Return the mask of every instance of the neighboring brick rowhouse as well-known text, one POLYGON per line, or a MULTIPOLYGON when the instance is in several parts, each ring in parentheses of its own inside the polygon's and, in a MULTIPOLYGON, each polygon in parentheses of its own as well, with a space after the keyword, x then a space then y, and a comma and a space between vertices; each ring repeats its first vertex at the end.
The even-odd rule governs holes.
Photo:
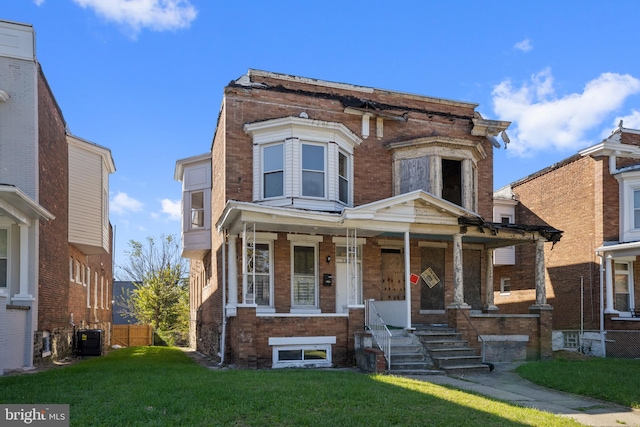
MULTIPOLYGON (((38 307, 38 322, 34 358, 40 357, 38 338, 43 330, 51 333, 51 348, 53 358, 63 358, 71 355, 73 338, 76 330, 84 328, 103 329, 104 346, 109 344, 111 311, 113 267, 111 254, 87 255, 68 243, 68 196, 69 192, 68 157, 68 147, 65 121, 43 73, 39 68, 38 80, 39 156, 39 203, 56 217, 53 221, 40 221, 38 307), (76 280, 76 265, 80 266, 79 276, 81 280, 76 280), (90 292, 89 309, 86 293, 90 292), (97 302, 94 295, 97 289, 98 295, 97 302), (99 282, 96 287, 96 272, 99 282), (87 271, 91 272, 88 278, 87 271)), ((110 230, 110 247, 112 247, 112 230, 110 230)))
MULTIPOLYGON (((594 185, 602 174, 600 161, 588 156, 584 157, 577 155, 562 162, 550 169, 514 184, 513 189, 520 201, 516 209, 516 222, 527 224, 550 224, 564 232, 562 240, 554 246, 545 244, 545 264, 547 272, 547 302, 554 307, 553 323, 554 329, 572 329, 580 327, 581 313, 581 286, 583 290, 585 308, 584 317, 584 326, 589 329, 598 328, 599 320, 599 265, 594 249, 602 243, 602 236, 594 219, 602 217, 602 205, 595 202, 602 199, 603 189, 594 185)), ((536 295, 522 291, 534 288, 533 277, 534 265, 533 246, 517 247, 517 257, 520 268, 516 270, 511 278, 511 295, 500 300, 508 304, 532 305, 536 295)), ((606 193, 606 197, 614 197, 606 193)))
POLYGON ((69 253, 67 241, 68 231, 68 152, 64 119, 41 69, 38 75, 38 96, 39 144, 40 204, 56 217, 53 221, 40 221, 39 273, 39 286, 38 329, 51 331, 58 328, 69 326, 70 319, 66 310, 69 297, 69 253))

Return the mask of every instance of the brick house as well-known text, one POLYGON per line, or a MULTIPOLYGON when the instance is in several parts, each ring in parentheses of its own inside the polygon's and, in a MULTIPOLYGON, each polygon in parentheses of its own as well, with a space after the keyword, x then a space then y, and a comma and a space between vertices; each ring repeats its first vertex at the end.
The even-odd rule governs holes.
POLYGON ((69 134, 64 119, 35 55, 35 34, 31 25, 0 20, 0 36, 11 41, 0 46, 0 169, 0 374, 7 370, 30 367, 46 358, 62 358, 71 354, 74 332, 81 328, 98 328, 109 331, 112 268, 111 251, 111 227, 108 220, 108 175, 114 171, 110 150, 69 134))
MULTIPOLYGON (((640 329, 640 319, 636 315, 640 293, 640 273, 637 257, 640 253, 640 163, 640 131, 623 127, 621 122, 618 128, 602 142, 582 150, 575 155, 531 175, 521 179, 496 192, 497 211, 504 212, 510 204, 515 220, 538 224, 552 223, 564 231, 563 240, 547 255, 546 264, 547 268, 546 291, 549 304, 563 309, 553 312, 554 348, 579 348, 591 354, 633 357, 640 357, 640 341, 632 331, 640 329)), ((515 249, 515 267, 507 262, 495 266, 495 303, 503 312, 516 311, 532 303, 531 289, 526 280, 533 270, 527 263, 529 249, 523 246, 515 249), (499 288, 506 279, 510 286, 507 292, 499 288)))
POLYGON ((352 366, 356 357, 358 335, 370 331, 389 361, 390 351, 374 322, 384 321, 386 328, 411 332, 424 325, 447 325, 461 333, 475 348, 483 340, 497 343, 518 342, 527 358, 547 357, 550 353, 551 309, 544 296, 544 251, 562 235, 551 226, 500 225, 483 219, 492 217, 493 148, 501 145, 496 138, 510 123, 484 119, 475 109, 476 104, 253 70, 227 85, 210 152, 176 161, 175 178, 183 183, 183 256, 190 259, 191 345, 223 362, 249 368, 300 366, 352 366), (496 312, 493 296, 493 250, 518 244, 533 246, 537 273, 530 280, 538 288, 536 303, 522 313, 505 317, 496 312))

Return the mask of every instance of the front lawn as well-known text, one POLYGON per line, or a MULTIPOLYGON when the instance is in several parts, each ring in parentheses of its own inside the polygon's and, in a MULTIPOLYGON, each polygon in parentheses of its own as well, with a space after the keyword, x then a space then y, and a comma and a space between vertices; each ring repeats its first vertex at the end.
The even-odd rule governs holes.
POLYGON ((575 359, 557 358, 551 361, 541 361, 528 363, 518 367, 517 372, 523 377, 539 385, 575 394, 581 395, 640 409, 640 360, 592 357, 581 360, 575 359))
POLYGON ((29 375, 0 377, 0 403, 46 404, 69 403, 72 426, 285 426, 315 425, 338 426, 415 426, 419 425, 494 426, 520 426, 527 425, 572 426, 579 425, 572 420, 525 408, 521 408, 432 384, 393 376, 371 375, 335 370, 225 370, 213 371, 200 367, 179 349, 162 347, 136 347, 114 351, 104 357, 82 361, 72 366, 29 375))

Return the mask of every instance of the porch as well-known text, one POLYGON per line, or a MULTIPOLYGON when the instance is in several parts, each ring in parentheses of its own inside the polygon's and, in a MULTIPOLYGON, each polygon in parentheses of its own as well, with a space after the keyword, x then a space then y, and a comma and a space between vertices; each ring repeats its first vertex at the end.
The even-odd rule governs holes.
MULTIPOLYGON (((355 208, 346 208, 340 213, 324 213, 230 201, 217 225, 224 237, 222 255, 229 261, 223 271, 226 295, 223 299, 229 333, 221 332, 229 340, 225 349, 229 362, 248 367, 273 367, 303 365, 328 366, 352 366, 355 357, 354 336, 370 326, 367 300, 374 300, 383 323, 412 332, 414 323, 442 323, 458 330, 474 349, 491 342, 492 348, 504 348, 507 343, 521 343, 527 358, 550 357, 551 308, 546 303, 544 253, 545 243, 558 241, 562 232, 550 228, 487 223, 474 213, 421 191, 416 191, 355 208), (535 275, 536 302, 529 313, 521 315, 498 315, 493 300, 493 252, 495 248, 517 244, 536 244, 535 275), (305 360, 307 350, 316 354, 320 361, 305 360), (291 364, 281 363, 290 358, 291 364)), ((391 353, 381 346, 388 361, 391 353)))

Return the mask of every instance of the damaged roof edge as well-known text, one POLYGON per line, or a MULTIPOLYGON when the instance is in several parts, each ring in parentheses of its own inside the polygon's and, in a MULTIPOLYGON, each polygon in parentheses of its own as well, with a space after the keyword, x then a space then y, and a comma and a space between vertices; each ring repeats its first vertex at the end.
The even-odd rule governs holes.
POLYGON ((507 224, 490 222, 486 222, 481 218, 460 217, 458 221, 461 226, 475 226, 487 229, 497 234, 501 230, 509 230, 509 231, 522 233, 529 232, 537 232, 548 241, 554 244, 560 241, 564 232, 556 229, 554 227, 546 225, 507 224))
POLYGON ((249 69, 247 74, 234 81, 235 84, 244 85, 251 85, 253 76, 271 78, 286 81, 303 83, 322 87, 342 89, 371 94, 376 92, 380 93, 401 95, 409 98, 428 101, 448 105, 470 108, 475 109, 479 104, 470 102, 460 101, 442 98, 431 97, 413 93, 375 88, 345 83, 334 82, 292 75, 253 69, 249 69))

